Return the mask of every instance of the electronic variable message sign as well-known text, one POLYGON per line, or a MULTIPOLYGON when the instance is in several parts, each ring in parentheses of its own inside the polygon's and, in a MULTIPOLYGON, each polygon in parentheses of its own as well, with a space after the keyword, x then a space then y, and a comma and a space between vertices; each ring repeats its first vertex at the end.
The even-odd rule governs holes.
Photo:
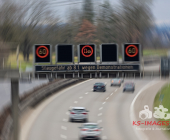
POLYGON ((47 44, 38 44, 34 45, 34 51, 35 63, 50 63, 51 61, 51 46, 47 44))
POLYGON ((79 62, 95 62, 96 60, 96 49, 95 44, 82 44, 78 45, 78 50, 79 62))
POLYGON ((161 60, 161 71, 164 72, 169 72, 170 70, 170 59, 166 58, 167 57, 162 57, 161 60))
POLYGON ((75 46, 71 45, 63 44, 58 44, 56 47, 56 62, 73 62, 74 60, 74 48, 73 47, 75 46))
POLYGON ((58 66, 54 65, 46 66, 45 65, 39 66, 35 66, 35 71, 38 72, 65 72, 86 71, 139 71, 140 69, 140 65, 136 64, 135 66, 135 64, 129 65, 113 65, 109 64, 105 65, 101 64, 103 65, 93 64, 88 64, 82 65, 82 64, 80 65, 56 65, 58 66))
POLYGON ((140 60, 141 49, 140 48, 140 44, 135 43, 137 44, 130 43, 128 44, 124 44, 123 47, 123 53, 124 61, 127 62, 139 62, 140 60))
POLYGON ((100 47, 100 58, 101 62, 117 62, 118 60, 118 49, 117 44, 101 44, 100 47))

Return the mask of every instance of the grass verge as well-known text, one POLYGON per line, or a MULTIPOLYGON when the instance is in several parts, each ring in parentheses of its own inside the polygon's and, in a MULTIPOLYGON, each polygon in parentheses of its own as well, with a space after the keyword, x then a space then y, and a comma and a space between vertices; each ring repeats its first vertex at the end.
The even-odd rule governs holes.
POLYGON ((143 51, 143 55, 146 56, 151 56, 155 55, 160 56, 167 56, 167 51, 169 50, 165 49, 146 49, 144 50, 143 51))
MULTIPOLYGON (((159 107, 159 105, 163 105, 163 107, 168 109, 168 113, 167 111, 166 113, 170 114, 170 84, 168 84, 163 87, 161 89, 157 94, 155 97, 154 102, 154 107, 159 107)), ((170 130, 164 130, 168 137, 170 138, 170 130)), ((156 119, 159 121, 169 121, 170 124, 170 120, 169 118, 168 120, 162 119, 156 119)), ((164 126, 166 125, 162 126, 162 128, 170 128, 170 125, 168 126, 164 126)), ((156 110, 154 109, 153 109, 154 111, 156 110)))

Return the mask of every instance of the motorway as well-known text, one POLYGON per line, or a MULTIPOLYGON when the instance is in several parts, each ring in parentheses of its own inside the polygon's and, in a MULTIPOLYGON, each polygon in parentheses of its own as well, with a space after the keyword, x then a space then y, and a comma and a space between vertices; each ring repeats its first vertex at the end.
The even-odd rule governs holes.
MULTIPOLYGON (((152 112, 154 98, 157 92, 167 81, 161 81, 158 79, 125 79, 125 81, 135 81, 136 89, 134 93, 122 92, 122 87, 110 87, 110 79, 94 79, 86 81, 65 89, 47 99, 35 108, 31 108, 23 115, 21 119, 21 123, 20 140, 62 140, 66 139, 71 140, 78 140, 79 128, 78 128, 81 124, 81 122, 73 122, 75 123, 68 122, 68 110, 72 107, 86 107, 89 111, 89 122, 96 122, 103 128, 102 133, 102 139, 113 140, 169 140, 165 136, 162 131, 155 130, 142 131, 136 129, 136 126, 133 126, 133 121, 142 121, 139 117, 139 111, 144 110, 144 105, 148 105, 152 112), (92 88, 94 83, 99 81, 107 84, 107 92, 92 92, 92 88)), ((149 126, 138 126, 138 128, 144 128, 149 126)), ((154 121, 154 118, 150 119, 154 121)))

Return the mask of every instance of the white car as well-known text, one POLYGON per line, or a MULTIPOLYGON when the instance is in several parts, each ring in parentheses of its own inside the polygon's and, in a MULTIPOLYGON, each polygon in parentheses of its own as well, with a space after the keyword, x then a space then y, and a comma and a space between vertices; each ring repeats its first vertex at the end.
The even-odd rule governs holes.
POLYGON ((70 110, 68 111, 70 111, 69 120, 70 122, 79 121, 88 122, 88 114, 89 110, 88 112, 84 107, 74 107, 70 110))
POLYGON ((101 140, 101 131, 102 127, 99 127, 97 123, 84 123, 80 128, 79 126, 80 130, 79 139, 80 140, 90 139, 101 140))

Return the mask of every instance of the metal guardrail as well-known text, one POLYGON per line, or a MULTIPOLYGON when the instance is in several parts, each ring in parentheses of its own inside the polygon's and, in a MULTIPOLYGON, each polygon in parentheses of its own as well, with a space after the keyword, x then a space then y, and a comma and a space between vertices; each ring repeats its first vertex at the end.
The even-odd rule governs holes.
POLYGON ((71 83, 78 81, 78 79, 62 79, 64 80, 54 83, 53 83, 47 87, 41 89, 35 92, 30 96, 29 96, 24 100, 21 102, 20 101, 19 107, 21 111, 23 111, 29 106, 34 105, 41 100, 50 94, 54 93, 54 92, 60 88, 63 88, 61 87, 66 86, 71 83))
MULTIPOLYGON (((29 96, 21 101, 19 105, 21 115, 27 108, 27 107, 36 105, 38 103, 48 96, 61 89, 64 88, 64 87, 77 82, 81 80, 79 79, 63 79, 63 80, 56 82, 52 83, 48 86, 46 87, 42 87, 42 89, 40 89, 34 92, 29 96)), ((7 118, 3 129, 2 132, 0 140, 11 140, 12 128, 12 120, 11 116, 7 116, 9 117, 7 118)))
POLYGON ((11 138, 12 124, 13 121, 12 120, 11 116, 8 116, 5 122, 2 132, 1 136, 1 140, 10 140, 11 138))

